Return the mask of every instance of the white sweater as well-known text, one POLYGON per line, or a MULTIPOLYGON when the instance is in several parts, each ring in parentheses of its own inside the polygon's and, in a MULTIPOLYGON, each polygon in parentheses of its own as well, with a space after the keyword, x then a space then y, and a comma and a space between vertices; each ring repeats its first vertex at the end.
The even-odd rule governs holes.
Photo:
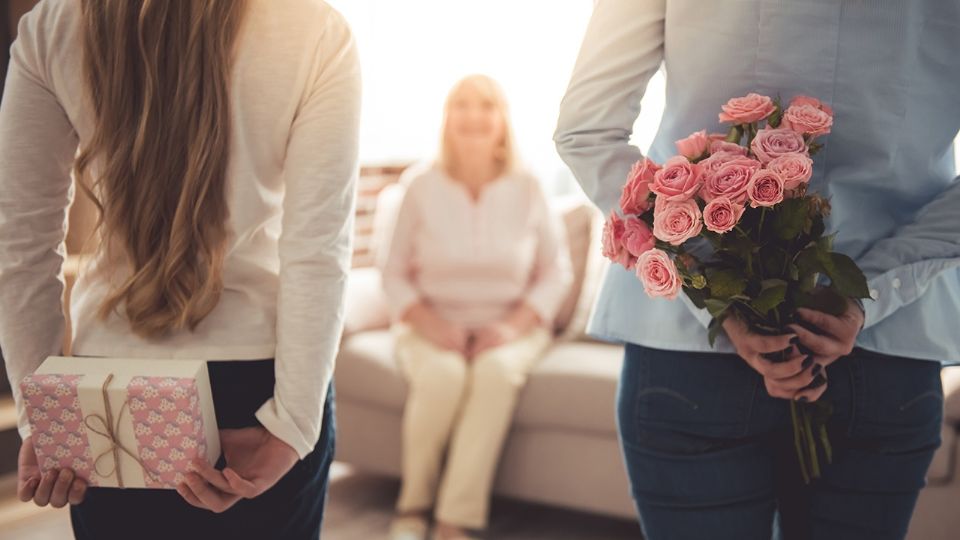
MULTIPOLYGON (((276 393, 256 412, 260 423, 304 457, 312 450, 320 434, 323 403, 332 374, 343 323, 343 293, 351 259, 352 219, 355 201, 360 95, 359 63, 353 38, 342 16, 320 0, 251 0, 239 38, 231 85, 232 140, 227 182, 229 243, 224 271, 224 290, 219 304, 194 332, 185 331, 153 342, 134 336, 126 319, 116 315, 103 322, 95 315, 109 288, 101 270, 109 262, 98 258, 82 271, 72 294, 73 353, 88 356, 225 360, 276 358, 276 393)), ((44 0, 22 20, 12 56, 0 117, 0 343, 13 387, 50 355, 59 354, 65 324, 61 309, 66 212, 73 196, 70 172, 77 146, 92 135, 92 109, 85 97, 81 66, 80 1, 44 0)), ((20 414, 20 434, 26 437, 30 431, 15 389, 20 414)))

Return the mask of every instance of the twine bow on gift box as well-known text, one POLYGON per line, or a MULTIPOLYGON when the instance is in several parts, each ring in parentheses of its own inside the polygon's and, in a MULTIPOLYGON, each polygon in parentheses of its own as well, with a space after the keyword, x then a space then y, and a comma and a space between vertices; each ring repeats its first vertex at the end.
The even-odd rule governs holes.
POLYGON ((113 379, 114 375, 110 373, 105 380, 102 386, 102 396, 104 405, 105 417, 98 414, 89 414, 84 417, 84 424, 91 431, 108 439, 110 447, 98 455, 94 460, 94 472, 99 476, 106 478, 116 473, 118 487, 123 488, 124 484, 121 471, 120 462, 121 451, 126 454, 141 466, 142 470, 154 480, 159 480, 158 476, 146 466, 142 459, 120 442, 118 435, 120 424, 124 411, 129 407, 126 399, 114 422, 112 410, 107 390, 109 385, 113 379), (113 459, 113 469, 105 474, 100 471, 101 460, 112 453, 113 459), (98 420, 103 428, 99 429, 91 424, 91 420, 98 420))

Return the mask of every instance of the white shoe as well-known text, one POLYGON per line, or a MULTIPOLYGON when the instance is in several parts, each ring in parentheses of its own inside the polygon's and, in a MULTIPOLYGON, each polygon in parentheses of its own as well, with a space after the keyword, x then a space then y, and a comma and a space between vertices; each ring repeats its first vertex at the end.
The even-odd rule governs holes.
POLYGON ((390 532, 390 540, 427 540, 427 536, 429 525, 425 518, 417 516, 396 517, 392 522, 390 532))

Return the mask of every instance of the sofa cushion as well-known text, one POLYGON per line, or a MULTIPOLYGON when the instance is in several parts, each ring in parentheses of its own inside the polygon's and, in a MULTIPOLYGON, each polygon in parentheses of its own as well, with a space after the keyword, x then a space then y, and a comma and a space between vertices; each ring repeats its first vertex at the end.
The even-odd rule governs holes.
POLYGON ((531 374, 521 395, 515 416, 516 424, 528 427, 553 427, 616 434, 615 405, 616 392, 623 356, 623 347, 595 342, 571 342, 557 341, 531 374))
MULTIPOLYGON (((531 427, 550 427, 616 433, 614 403, 622 356, 622 347, 598 343, 557 341, 530 375, 518 403, 515 418, 516 424, 531 427)), ((336 375, 337 394, 343 398, 402 411, 406 395, 406 383, 399 371, 393 355, 393 334, 389 331, 371 331, 348 336, 344 340, 337 362, 336 375)))
POLYGON ((335 375, 335 382, 338 396, 346 397, 353 400, 394 409, 402 409, 406 395, 406 384, 398 370, 394 357, 394 336, 390 330, 379 330, 360 333, 344 337, 337 360, 335 375))

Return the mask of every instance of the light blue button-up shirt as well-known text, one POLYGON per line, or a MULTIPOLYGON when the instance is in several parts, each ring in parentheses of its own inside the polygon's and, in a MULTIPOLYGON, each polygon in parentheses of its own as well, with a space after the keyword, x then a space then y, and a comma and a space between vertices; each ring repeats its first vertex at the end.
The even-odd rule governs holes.
MULTIPOLYGON (((833 210, 827 229, 837 233, 836 248, 854 258, 867 275, 873 300, 865 301, 866 321, 857 345, 880 353, 960 364, 960 188, 951 144, 960 129, 960 0, 598 0, 563 103, 555 138, 558 150, 592 200, 605 212, 615 207, 628 170, 642 153, 628 141, 648 79, 663 65, 667 81, 665 112, 649 156, 660 163, 676 153, 673 142, 697 130, 724 131, 717 118, 720 106, 730 98, 753 91, 788 100, 797 94, 816 96, 835 109, 835 123, 824 150, 816 156, 811 189, 831 198, 833 210)), ((634 273, 612 264, 600 293, 589 330, 596 337, 672 350, 733 352, 725 338, 713 348, 708 344, 706 326, 710 316, 685 300, 648 299, 634 273)))

